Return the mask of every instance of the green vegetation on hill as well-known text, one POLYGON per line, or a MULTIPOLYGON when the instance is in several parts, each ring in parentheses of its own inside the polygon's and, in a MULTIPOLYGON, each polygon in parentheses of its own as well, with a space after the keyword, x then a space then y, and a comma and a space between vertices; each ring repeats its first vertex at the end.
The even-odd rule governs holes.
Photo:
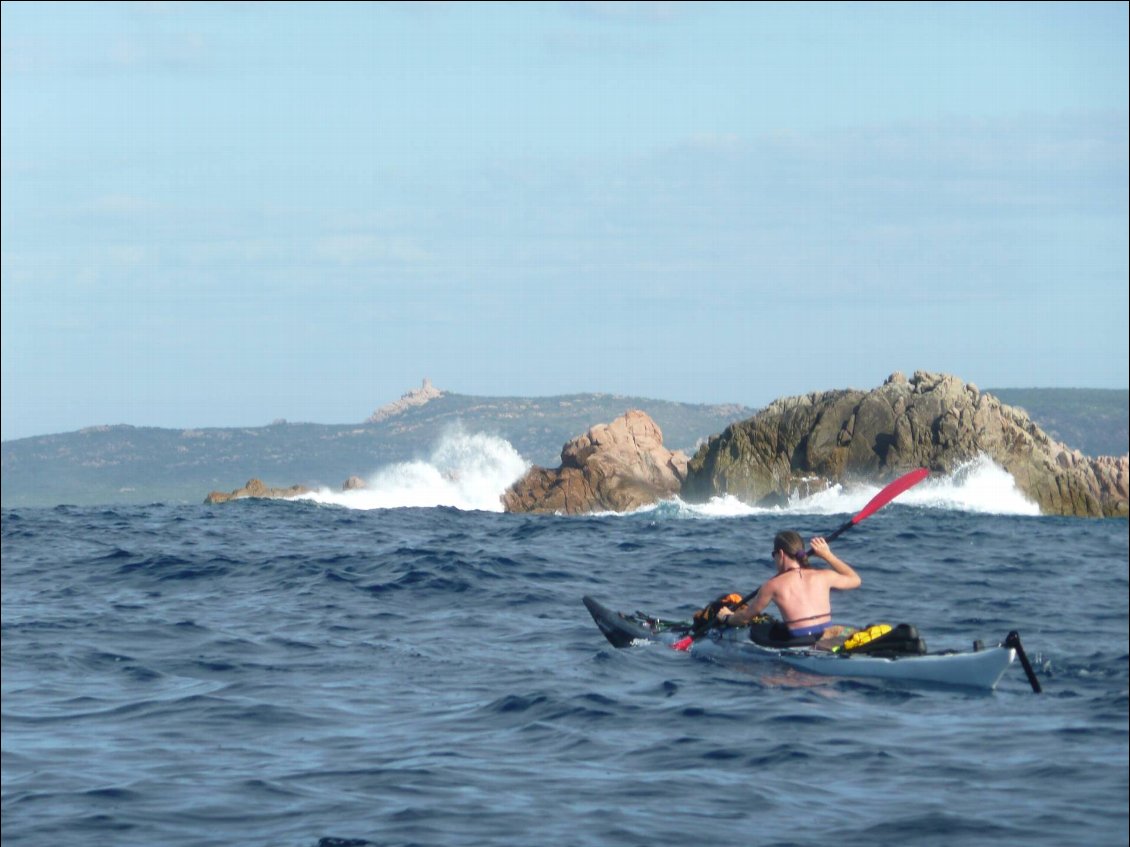
POLYGON ((1130 447, 1128 421, 1130 405, 1130 391, 1102 389, 1055 389, 1030 388, 1026 389, 985 389, 1007 405, 1024 409, 1031 419, 1053 438, 1089 456, 1125 455, 1130 447))

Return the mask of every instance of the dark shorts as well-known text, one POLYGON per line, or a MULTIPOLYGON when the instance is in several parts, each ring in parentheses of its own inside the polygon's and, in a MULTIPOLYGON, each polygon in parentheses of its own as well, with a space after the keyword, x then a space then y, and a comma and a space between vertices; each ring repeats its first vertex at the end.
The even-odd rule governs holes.
POLYGON ((806 647, 814 645, 819 639, 819 635, 828 624, 822 624, 816 627, 804 628, 801 632, 812 630, 812 634, 793 634, 787 626, 779 621, 769 620, 752 624, 750 628, 750 636, 751 640, 764 646, 780 648, 785 647, 806 647))
POLYGON ((798 628, 789 628, 789 635, 793 638, 798 638, 811 636, 815 636, 819 637, 823 633, 825 629, 831 626, 831 622, 816 624, 810 626, 798 628))

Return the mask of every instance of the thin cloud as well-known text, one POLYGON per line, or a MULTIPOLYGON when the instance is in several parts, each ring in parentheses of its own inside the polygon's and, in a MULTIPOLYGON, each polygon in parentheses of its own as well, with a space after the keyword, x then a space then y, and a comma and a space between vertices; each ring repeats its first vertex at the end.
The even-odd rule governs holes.
POLYGON ((2 38, 2 67, 4 75, 27 76, 68 74, 92 75, 179 72, 207 70, 214 64, 215 56, 209 41, 203 34, 195 32, 181 32, 166 34, 151 34, 139 33, 121 34, 102 40, 95 38, 70 44, 63 36, 2 38))
POLYGON ((149 71, 186 71, 204 68, 211 63, 211 52, 206 38, 202 34, 189 32, 151 36, 135 35, 120 37, 107 44, 100 56, 95 54, 94 64, 108 70, 149 71))
POLYGON ((96 215, 102 215, 131 218, 150 215, 159 209, 158 204, 145 198, 137 196, 124 194, 110 194, 98 198, 90 205, 89 210, 96 215))
POLYGON ((661 22, 670 21, 698 10, 702 3, 677 2, 673 0, 653 0, 653 2, 567 2, 562 4, 562 8, 575 15, 587 18, 621 22, 661 22))
POLYGON ((315 244, 315 251, 320 258, 343 265, 359 265, 375 263, 384 263, 417 264, 428 260, 429 254, 414 239, 396 236, 392 237, 365 235, 336 235, 318 239, 315 244))

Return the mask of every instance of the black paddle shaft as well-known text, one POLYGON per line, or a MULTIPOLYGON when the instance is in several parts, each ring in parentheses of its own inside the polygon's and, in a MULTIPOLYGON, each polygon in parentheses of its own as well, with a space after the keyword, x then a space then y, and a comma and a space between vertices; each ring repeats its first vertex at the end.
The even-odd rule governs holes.
POLYGON ((1034 693, 1042 693, 1042 688, 1032 667, 1021 643, 1018 631, 1010 631, 1007 636, 1004 643, 1007 646, 1015 650, 1034 693))

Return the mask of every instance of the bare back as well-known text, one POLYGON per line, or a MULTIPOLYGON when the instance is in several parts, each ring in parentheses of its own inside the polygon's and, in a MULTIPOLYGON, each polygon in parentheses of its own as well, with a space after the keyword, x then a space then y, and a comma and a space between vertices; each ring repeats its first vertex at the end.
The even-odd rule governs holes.
POLYGON ((835 572, 805 568, 793 568, 768 580, 759 591, 758 599, 765 601, 764 605, 771 601, 776 604, 786 625, 794 627, 806 627, 828 622, 831 618, 830 592, 835 572))
POLYGON ((818 537, 811 539, 811 554, 825 561, 831 569, 802 567, 795 556, 786 552, 784 548, 775 546, 774 555, 779 573, 762 584, 752 604, 730 615, 719 616, 733 625, 743 625, 766 609, 771 602, 776 604, 786 625, 793 630, 815 627, 831 621, 830 590, 853 590, 862 584, 862 579, 856 571, 832 552, 825 539, 818 537))

